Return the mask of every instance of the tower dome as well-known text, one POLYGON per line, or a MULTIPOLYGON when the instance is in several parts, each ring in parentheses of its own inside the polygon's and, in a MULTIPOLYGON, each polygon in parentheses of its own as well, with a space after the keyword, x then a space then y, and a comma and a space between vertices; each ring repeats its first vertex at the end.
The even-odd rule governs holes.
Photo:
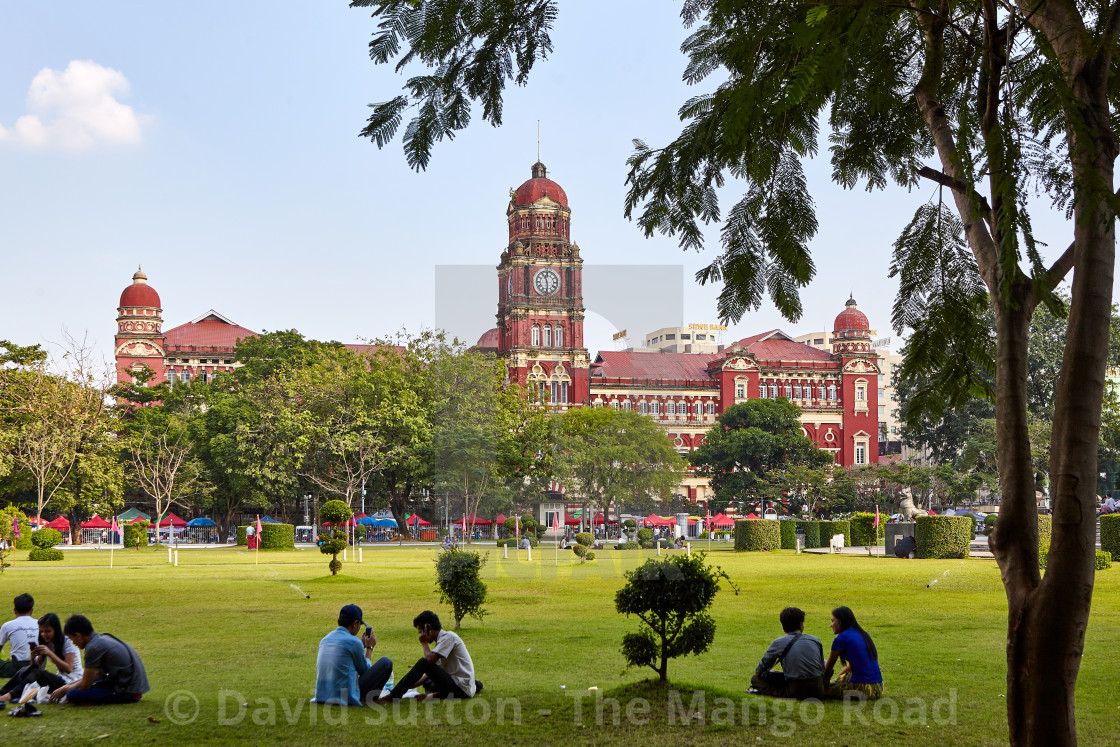
POLYGON ((160 297, 154 288, 147 284, 147 275, 139 268, 133 276, 133 283, 125 288, 120 297, 119 307, 144 307, 161 308, 160 297))
POLYGON ((858 310, 854 297, 850 297, 845 305, 845 309, 835 318, 834 327, 834 331, 838 332, 850 330, 870 330, 869 322, 865 314, 858 310))
POLYGON ((520 205, 531 204, 546 196, 557 202, 564 207, 568 207, 568 200, 565 192, 558 184, 547 177, 547 170, 544 164, 538 161, 531 168, 531 178, 525 182, 517 189, 513 200, 515 204, 520 205))

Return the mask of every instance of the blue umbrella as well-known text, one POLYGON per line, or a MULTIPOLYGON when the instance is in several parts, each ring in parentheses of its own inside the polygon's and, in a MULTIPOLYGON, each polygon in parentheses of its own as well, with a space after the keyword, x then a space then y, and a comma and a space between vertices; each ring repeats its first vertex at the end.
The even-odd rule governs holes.
POLYGON ((215 527, 218 525, 213 520, 206 517, 200 517, 190 520, 187 524, 188 527, 215 527))
POLYGON ((368 516, 366 516, 361 518, 357 519, 357 523, 362 525, 369 526, 376 526, 376 520, 368 516))
POLYGON ((261 523, 282 523, 266 515, 260 519, 261 523))

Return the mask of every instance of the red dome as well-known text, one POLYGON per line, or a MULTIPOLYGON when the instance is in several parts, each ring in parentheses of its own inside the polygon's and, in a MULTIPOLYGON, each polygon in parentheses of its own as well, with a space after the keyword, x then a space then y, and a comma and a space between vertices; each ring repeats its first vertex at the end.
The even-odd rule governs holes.
POLYGON ((492 328, 483 334, 478 340, 475 347, 482 349, 494 349, 498 348, 499 342, 499 332, 498 328, 492 328))
POLYGON ((530 204, 545 196, 560 203, 563 207, 568 207, 568 202, 565 191, 555 182, 546 177, 547 170, 542 163, 538 162, 532 166, 532 178, 521 185, 516 191, 515 204, 521 205, 530 204))
POLYGON ((836 318, 834 324, 834 331, 855 330, 869 330, 870 328, 868 320, 865 314, 857 309, 855 299, 850 297, 846 304, 846 308, 836 318))
POLYGON ((161 308, 160 298, 156 290, 147 284, 147 276, 139 269, 133 276, 133 283, 124 289, 121 295, 119 305, 121 307, 146 307, 161 308))

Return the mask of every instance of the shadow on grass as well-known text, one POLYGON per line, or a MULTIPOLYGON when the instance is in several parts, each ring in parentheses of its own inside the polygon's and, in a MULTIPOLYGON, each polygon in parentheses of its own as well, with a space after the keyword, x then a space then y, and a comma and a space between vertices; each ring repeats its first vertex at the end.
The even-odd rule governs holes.
POLYGON ((338 575, 329 575, 308 580, 301 581, 300 584, 313 585, 323 585, 327 586, 353 584, 363 584, 370 583, 370 580, 340 574, 338 575))

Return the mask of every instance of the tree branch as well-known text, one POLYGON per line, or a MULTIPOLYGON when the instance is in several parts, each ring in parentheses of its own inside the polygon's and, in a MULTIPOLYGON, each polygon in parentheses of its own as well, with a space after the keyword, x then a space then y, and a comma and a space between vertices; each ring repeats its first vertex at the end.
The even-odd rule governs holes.
POLYGON ((918 170, 918 175, 926 178, 978 202, 986 214, 985 219, 991 225, 991 209, 986 198, 974 190, 970 191, 965 183, 931 167, 925 166, 918 170))

